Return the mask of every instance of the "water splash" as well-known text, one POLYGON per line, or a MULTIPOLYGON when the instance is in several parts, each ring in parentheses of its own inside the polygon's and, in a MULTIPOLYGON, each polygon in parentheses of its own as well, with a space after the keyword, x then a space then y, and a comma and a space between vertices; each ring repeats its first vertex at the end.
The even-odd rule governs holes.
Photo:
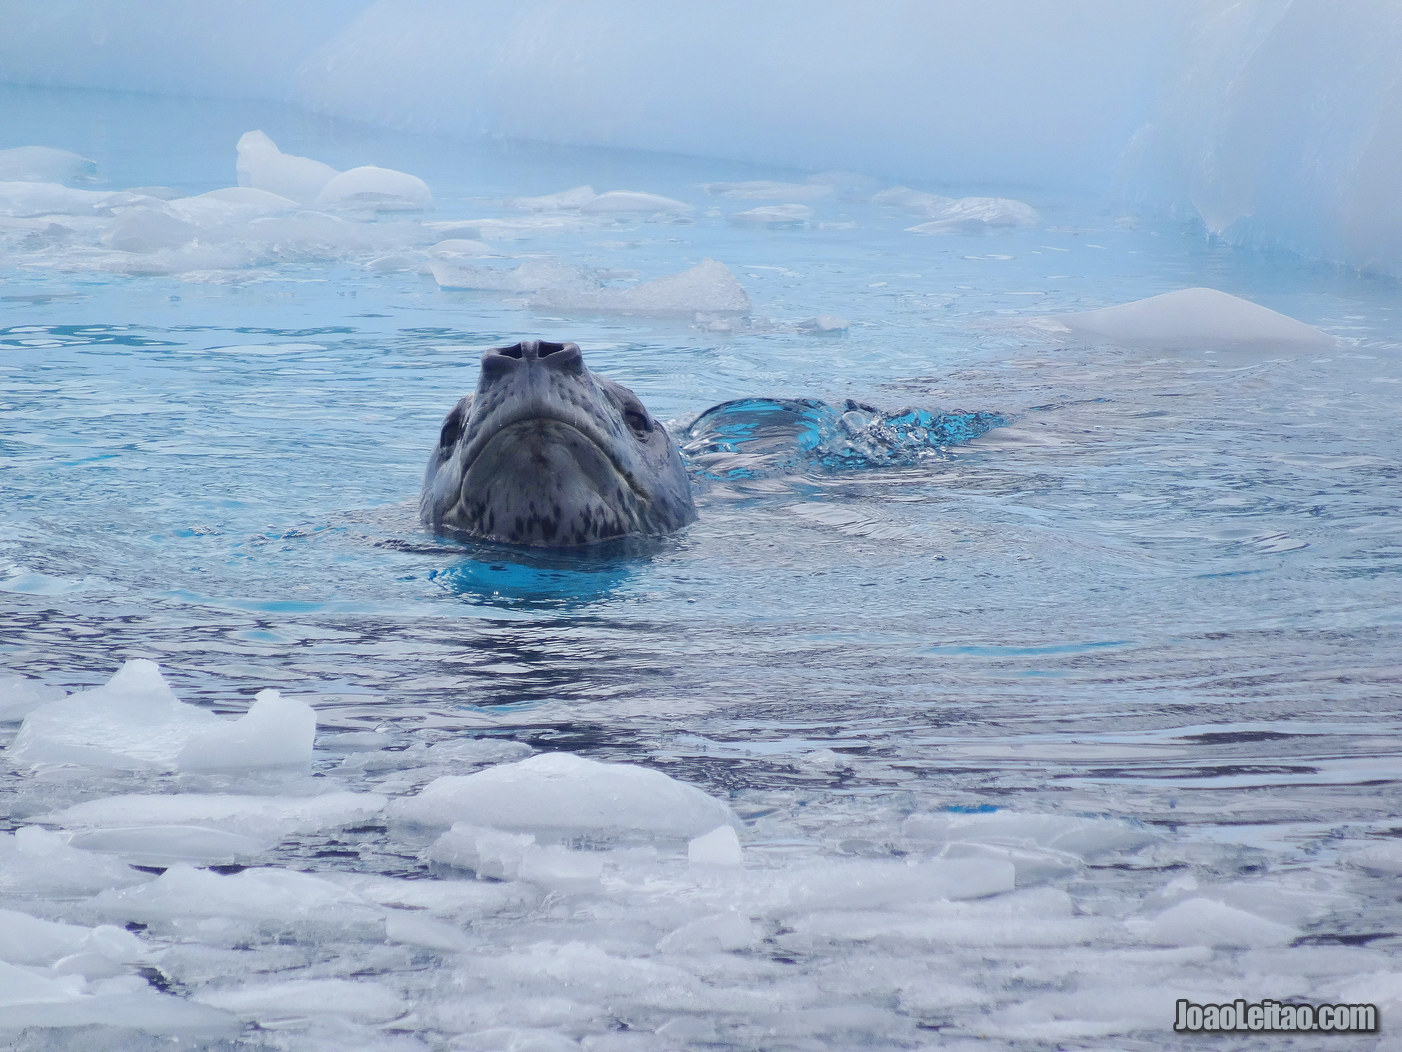
POLYGON ((809 471, 840 471, 909 465, 944 454, 950 446, 970 443, 994 428, 1012 423, 1012 417, 994 412, 940 412, 910 406, 888 413, 848 398, 837 406, 813 399, 749 398, 722 403, 704 412, 680 433, 682 452, 695 470, 710 478, 760 478, 809 471))

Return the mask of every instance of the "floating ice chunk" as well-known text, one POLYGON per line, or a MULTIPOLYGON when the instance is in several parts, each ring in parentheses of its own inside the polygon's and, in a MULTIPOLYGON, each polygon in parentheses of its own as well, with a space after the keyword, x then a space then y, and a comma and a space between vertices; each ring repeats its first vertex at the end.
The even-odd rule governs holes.
MULTIPOLYGON (((456 1039, 453 1046, 466 1052, 578 1052, 583 1047, 580 1043, 554 1031, 536 1028, 512 1026, 508 1027, 495 1027, 466 1034, 456 1039)), ((601 1049, 606 1046, 598 1045, 601 1049)))
POLYGON ((34 826, 18 828, 14 834, 0 834, 0 891, 25 892, 40 888, 53 895, 90 894, 102 889, 136 883, 146 878, 123 862, 72 848, 64 835, 34 826))
POLYGON ((1072 815, 1020 813, 1000 810, 988 813, 943 812, 912 815, 904 821, 903 831, 909 837, 942 843, 969 842, 1024 847, 1038 847, 1069 853, 1085 860, 1093 860, 1111 853, 1135 851, 1158 840, 1157 834, 1142 825, 1122 820, 1072 815))
POLYGON ((386 938, 391 941, 447 952, 459 952, 471 949, 473 945, 461 929, 424 915, 420 911, 393 909, 387 912, 385 919, 386 938))
POLYGON ((568 310, 584 310, 626 314, 648 315, 747 314, 751 308, 749 298, 731 271, 723 263, 707 259, 689 270, 648 281, 629 288, 602 288, 591 290, 564 288, 543 289, 531 302, 531 306, 568 310))
POLYGON ((564 215, 548 212, 509 218, 490 218, 428 223, 422 225, 444 239, 461 238, 499 240, 517 240, 541 236, 550 236, 594 228, 598 222, 575 214, 564 215))
POLYGON ((182 219, 202 227, 250 221, 261 217, 282 215, 299 207, 298 202, 279 194, 253 187, 240 186, 223 188, 192 197, 184 197, 168 202, 169 210, 182 219))
POLYGON ((907 228, 908 232, 923 234, 978 233, 993 228, 1028 227, 1037 225, 1041 220, 1035 209, 1022 202, 1006 198, 970 197, 950 201, 933 212, 931 221, 907 228))
POLYGON ((316 206, 322 208, 357 209, 380 211, 422 210, 432 206, 432 195, 425 181, 407 173, 373 166, 361 166, 336 175, 321 190, 315 199, 316 206))
POLYGON ((236 169, 239 186, 265 190, 302 203, 308 203, 316 199, 326 185, 340 173, 329 165, 308 158, 282 153, 271 139, 261 131, 249 131, 238 140, 236 169))
POLYGON ((750 918, 741 913, 732 910, 706 916, 683 925, 662 938, 657 945, 658 950, 667 953, 692 954, 710 952, 727 952, 749 948, 758 940, 758 931, 750 918))
POLYGON ((219 1036, 232 1037, 241 1029, 236 1019, 221 1011, 157 992, 137 977, 125 976, 89 984, 79 974, 47 975, 16 965, 0 962, 0 1032, 51 1027, 106 1026, 142 1030, 150 1033, 178 1035, 185 1040, 219 1036))
POLYGON ((424 857, 429 860, 471 870, 480 878, 503 880, 523 880, 555 889, 566 889, 597 884, 603 870, 603 858, 599 852, 571 850, 557 845, 539 846, 531 834, 517 834, 461 823, 456 823, 426 850, 424 857))
POLYGON ((598 195, 580 206, 581 211, 588 213, 615 214, 641 213, 648 214, 680 214, 693 211, 693 206, 677 200, 654 194, 634 191, 610 191, 598 195))
POLYGON ((176 759, 176 766, 182 770, 205 770, 305 764, 310 762, 316 725, 315 711, 304 702, 283 698, 276 689, 258 692, 246 715, 234 721, 221 721, 219 726, 197 733, 185 742, 176 759))
POLYGON ((828 314, 820 314, 814 317, 797 322, 795 328, 799 331, 821 333, 834 333, 845 332, 851 325, 846 319, 839 316, 828 314))
POLYGON ((429 248, 429 255, 436 259, 451 261, 456 259, 488 256, 496 254, 491 246, 480 240, 468 238, 450 238, 438 242, 429 248))
POLYGON ((40 681, 18 676, 5 672, 0 672, 0 722, 6 722, 20 719, 42 705, 62 699, 67 695, 61 688, 52 687, 40 681))
POLYGON ((1105 309, 1049 317, 1042 320, 1083 340, 1110 342, 1124 347, 1169 350, 1226 349, 1233 350, 1282 351, 1326 350, 1334 345, 1334 338, 1313 327, 1246 300, 1209 288, 1188 288, 1105 309))
POLYGON ((223 875, 177 863, 153 880, 139 886, 99 893, 90 902, 99 914, 121 922, 149 922, 208 917, 221 917, 247 921, 342 923, 380 918, 380 908, 325 878, 289 870, 269 868, 247 869, 235 874, 223 875))
POLYGON ((805 225, 812 217, 814 213, 812 207, 802 204, 792 203, 757 207, 731 216, 731 222, 740 225, 767 226, 796 226, 805 225))
POLYGON ((852 910, 910 906, 921 901, 975 899, 1013 891, 1015 868, 1003 859, 939 859, 916 862, 863 860, 815 864, 794 872, 789 894, 792 906, 805 909, 831 908, 852 910))
POLYGON ((75 830, 123 830, 133 837, 140 828, 151 831, 154 838, 158 831, 180 826, 200 826, 261 840, 279 840, 286 836, 344 827, 370 820, 384 808, 387 798, 378 794, 339 791, 308 797, 186 793, 170 794, 125 794, 85 802, 40 817, 38 821, 75 830))
POLYGON ((430 263, 430 271, 441 288, 480 290, 519 293, 546 290, 562 295, 591 295, 600 287, 595 272, 545 259, 527 261, 515 268, 482 266, 455 263, 444 260, 430 263))
POLYGON ((221 720, 206 710, 180 703, 162 678, 155 662, 138 659, 126 662, 107 684, 54 701, 30 713, 7 751, 11 761, 22 764, 67 763, 127 770, 173 767, 176 755, 192 735, 210 729, 221 720))
POLYGON ((1402 843, 1392 841, 1372 843, 1347 855, 1347 861, 1370 872, 1391 876, 1402 876, 1402 843))
POLYGON ((697 789, 654 770, 631 765, 602 763, 567 753, 549 753, 464 776, 446 776, 435 780, 416 796, 391 803, 391 817, 425 826, 449 826, 458 821, 507 830, 555 830, 573 833, 616 832, 691 837, 735 821, 728 806, 697 789))
POLYGON ((134 203, 140 200, 139 195, 75 189, 50 182, 8 181, 0 183, 0 216, 31 217, 49 215, 91 216, 101 214, 115 204, 134 203))
POLYGON ((0 150, 0 180, 53 183, 90 182, 97 177, 97 166, 95 162, 70 151, 44 146, 24 146, 0 150))
POLYGON ((151 253, 166 249, 178 248, 195 240, 199 232, 194 225, 172 214, 164 208, 136 207, 122 212, 101 238, 103 244, 121 251, 137 253, 151 253))
POLYGON ((688 844, 688 859, 690 863, 702 865, 738 866, 743 863, 742 849, 734 828, 727 823, 701 836, 691 839, 688 844))
POLYGON ((266 1026, 285 1025, 317 1017, 335 1016, 366 1023, 383 1023, 403 1015, 409 1006, 402 998, 384 985, 366 980, 324 979, 291 979, 278 981, 245 983, 225 989, 202 990, 193 997, 196 1002, 217 1007, 266 1026))
POLYGON ((439 837, 424 853, 425 859, 473 871, 480 878, 507 880, 515 878, 526 851, 535 845, 535 837, 530 834, 516 834, 456 821, 450 829, 439 837))
POLYGON ((831 195, 833 188, 831 184, 813 183, 799 183, 758 180, 742 182, 718 182, 705 184, 703 188, 710 194, 740 199, 765 200, 789 200, 796 201, 813 200, 831 195))
POLYGON ((19 911, 0 908, 0 960, 16 964, 50 965, 65 957, 81 953, 95 953, 115 963, 134 963, 149 958, 149 951, 135 935, 109 924, 92 928, 40 919, 19 911))
POLYGON ((595 200, 598 196, 592 187, 585 185, 552 194, 530 197, 518 197, 507 200, 507 206, 516 210, 534 212, 579 209, 595 200))
POLYGON ((138 659, 127 662, 107 684, 52 702, 30 712, 7 753, 13 762, 24 764, 76 764, 122 770, 190 768, 207 768, 217 761, 220 766, 255 767, 308 761, 311 750, 309 724, 314 730, 314 716, 304 703, 282 701, 275 692, 263 692, 246 715, 235 721, 226 721, 205 710, 178 702, 152 661, 138 659))
POLYGON ((904 186, 900 186, 877 192, 871 199, 872 203, 879 206, 899 208, 920 215, 933 216, 956 199, 918 191, 904 186))
POLYGON ((1132 918, 1126 922, 1126 927, 1152 944, 1172 946, 1254 947, 1286 945, 1299 935, 1298 929, 1207 898, 1197 897, 1176 904, 1152 919, 1132 918))
POLYGON ((275 841, 203 826, 179 825, 146 825, 89 830, 76 833, 69 838, 70 846, 84 850, 120 855, 132 864, 162 866, 181 861, 206 865, 225 864, 255 855, 272 846, 275 841))

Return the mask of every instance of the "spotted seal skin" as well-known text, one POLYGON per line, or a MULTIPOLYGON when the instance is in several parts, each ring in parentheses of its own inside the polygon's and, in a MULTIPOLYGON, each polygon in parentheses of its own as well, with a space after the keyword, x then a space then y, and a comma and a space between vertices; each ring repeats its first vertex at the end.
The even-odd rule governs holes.
POLYGON ((420 505, 420 520, 433 531, 457 537, 539 547, 573 548, 631 536, 660 536, 674 531, 696 519, 690 484, 675 442, 630 390, 588 370, 578 345, 531 340, 484 352, 477 390, 459 401, 446 418, 426 472, 420 505))

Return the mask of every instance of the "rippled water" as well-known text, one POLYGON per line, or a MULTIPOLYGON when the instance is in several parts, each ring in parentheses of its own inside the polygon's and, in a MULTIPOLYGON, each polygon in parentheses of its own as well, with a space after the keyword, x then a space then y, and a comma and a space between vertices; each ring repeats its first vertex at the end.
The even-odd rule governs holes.
MULTIPOLYGON (((906 234, 916 220, 868 203, 880 181, 822 198, 806 228, 756 229, 727 221, 747 204, 701 190, 714 180, 804 177, 706 160, 387 137, 253 106, 5 90, 19 141, 65 146, 95 157, 116 186, 161 183, 195 193, 231 183, 236 135, 261 125, 287 149, 341 164, 382 163, 421 174, 435 190, 441 220, 505 214, 500 199, 582 184, 662 193, 696 205, 691 222, 635 222, 514 242, 510 250, 654 277, 712 256, 730 266, 755 307, 739 325, 541 312, 506 294, 441 291, 426 273, 367 271, 363 257, 260 264, 237 274, 122 276, 0 251, 0 666, 71 690, 105 681, 126 657, 156 658, 181 698, 233 713, 269 685, 314 704, 321 734, 373 729, 387 736, 384 763, 345 766, 343 750, 320 748, 314 773, 351 790, 382 788, 396 751, 483 734, 662 770, 732 802, 759 864, 908 854, 907 816, 951 807, 1129 818, 1163 836, 1151 853, 1049 879, 1084 916, 1142 911, 1174 879, 1253 888, 1266 902, 1315 893, 1284 956, 1319 964, 1318 1001, 1360 977, 1402 974, 1394 878, 1350 863, 1356 849, 1398 837, 1399 719, 1402 326, 1395 285, 1204 243, 1199 235, 1034 190, 1001 190, 1038 208, 1043 225, 979 236, 906 234), (417 487, 444 412, 475 383, 478 352, 525 336, 580 342, 591 367, 633 388, 676 432, 714 403, 760 397, 1002 414, 1004 427, 909 462, 801 465, 763 472, 697 471, 699 523, 649 551, 611 558, 550 557, 450 545, 420 532, 417 487), (1097 307, 1196 284, 1224 288, 1347 338, 1332 353, 1288 357, 1062 345, 1015 323, 1024 316, 1097 307), (846 330, 817 333, 803 322, 824 313, 848 320, 846 330)), ((837 936, 752 961, 761 984, 797 968, 827 999, 871 1009, 831 1027, 752 1029, 754 1014, 696 1007, 715 1047, 900 1046, 989 1035, 1032 1047, 1061 1040, 1052 1029, 1016 1029, 1017 991, 1094 990, 1095 941, 1059 949, 921 949, 837 936), (975 992, 939 1011, 890 1004, 900 972, 957 969, 975 992), (868 980, 838 978, 842 961, 863 963, 868 980)), ((415 840, 376 825, 335 836, 293 836, 250 864, 431 879, 415 840)), ((1163 1026, 1067 1032, 1066 1041, 1169 1044, 1174 983, 1200 982, 1234 998, 1265 965, 1246 951, 1217 948, 1166 973, 1123 963, 1127 983, 1162 1001, 1163 1026)), ((6 828, 92 795, 190 787, 176 778, 53 777, 5 769, 6 828)), ((627 922, 595 903, 598 925, 570 915, 532 916, 532 939, 585 942, 626 956, 627 922)), ((441 1001, 455 962, 414 957, 372 967, 414 997, 441 1001)), ((544 1024, 571 1039, 649 1034, 678 1008, 544 1024)), ((250 950, 267 975, 308 966, 273 939, 250 950)), ((441 1016, 397 1034, 438 1048, 463 1030, 441 1016)), ((327 959, 370 952, 361 935, 307 937, 327 959)), ((481 946, 502 953, 519 939, 479 924, 481 946)))

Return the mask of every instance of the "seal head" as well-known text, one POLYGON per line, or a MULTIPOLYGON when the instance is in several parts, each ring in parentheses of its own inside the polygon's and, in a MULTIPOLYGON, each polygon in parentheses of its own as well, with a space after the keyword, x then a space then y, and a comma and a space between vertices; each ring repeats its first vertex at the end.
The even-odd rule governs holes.
POLYGON ((450 536, 538 547, 572 548, 633 536, 657 536, 673 532, 696 518, 689 480, 674 441, 632 391, 588 370, 578 345, 531 340, 484 352, 477 391, 461 399, 447 416, 426 471, 419 514, 427 527, 450 536))

